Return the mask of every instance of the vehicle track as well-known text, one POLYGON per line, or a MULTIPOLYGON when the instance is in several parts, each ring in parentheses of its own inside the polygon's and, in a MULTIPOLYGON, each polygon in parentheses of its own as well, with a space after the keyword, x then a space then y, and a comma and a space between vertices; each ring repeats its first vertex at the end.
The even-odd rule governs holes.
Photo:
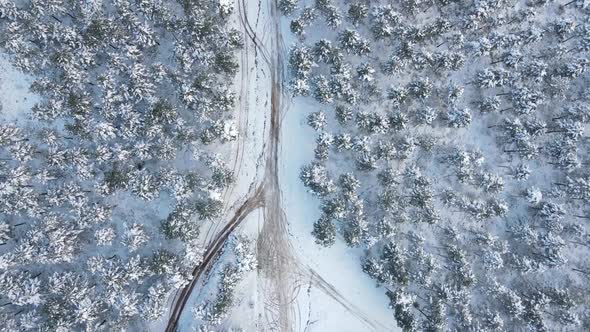
MULTIPOLYGON (((215 233, 215 237, 208 243, 201 263, 195 267, 192 273, 192 278, 188 285, 175 295, 165 332, 175 332, 178 327, 179 320, 194 289, 199 282, 204 271, 208 270, 213 262, 218 252, 220 252, 231 234, 251 212, 265 205, 266 197, 265 193, 268 186, 268 173, 269 169, 267 165, 262 182, 256 186, 251 185, 247 197, 239 208, 237 208, 233 216, 219 232, 214 225, 209 231, 215 233), (253 186, 257 189, 252 190, 253 186)), ((260 42, 250 24, 245 13, 246 8, 244 1, 239 1, 238 5, 240 17, 241 25, 245 34, 249 37, 257 51, 260 51, 266 63, 270 66, 268 51, 262 48, 260 42)), ((244 71, 250 69, 243 65, 249 60, 242 58, 243 73, 242 82, 241 97, 245 98, 244 84, 248 88, 248 82, 247 75, 244 71)), ((278 134, 271 135, 271 139, 265 145, 265 150, 263 154, 267 152, 274 152, 279 151, 275 148, 269 148, 270 146, 278 144, 278 134)), ((234 166, 234 170, 242 163, 237 160, 242 158, 244 143, 238 141, 238 149, 234 166)), ((241 55, 247 57, 244 51, 241 55)), ((278 157, 270 158, 276 161, 278 157)), ((245 106, 242 102, 240 106, 245 106)), ((275 132, 279 132, 278 127, 275 132)), ((245 138, 242 135, 240 139, 245 138)), ((248 111, 249 107, 244 110, 248 111)), ((271 113, 275 112, 271 109, 271 113)))
MULTIPOLYGON (((174 298, 166 332, 176 332, 179 320, 194 289, 203 275, 213 264, 216 256, 223 248, 230 235, 252 211, 262 209, 264 223, 258 237, 257 246, 257 256, 260 268, 266 278, 263 293, 267 295, 264 305, 266 324, 272 330, 284 332, 293 331, 301 324, 300 312, 296 302, 301 280, 311 280, 312 284, 345 308, 349 312, 363 322, 371 329, 377 331, 388 330, 382 324, 373 321, 353 304, 346 300, 335 288, 312 269, 299 263, 289 240, 287 218, 282 208, 282 193, 279 182, 279 160, 281 125, 287 106, 282 100, 288 97, 283 86, 284 78, 284 55, 286 51, 280 28, 280 20, 276 0, 269 0, 271 32, 266 34, 270 40, 272 52, 268 50, 250 24, 247 13, 246 0, 237 0, 240 19, 243 30, 262 57, 270 72, 271 85, 270 98, 270 114, 268 133, 260 156, 264 161, 264 172, 261 180, 252 183, 244 200, 221 230, 212 229, 215 235, 207 245, 201 264, 194 268, 191 281, 174 298)), ((239 141, 236 159, 242 159, 245 143, 239 141)), ((249 89, 247 75, 242 75, 241 94, 245 93, 244 88, 249 89)), ((249 60, 242 58, 243 70, 250 70, 244 64, 249 60)), ((235 162, 234 169, 241 167, 242 162, 235 162)), ((246 104, 245 111, 252 111, 246 104)), ((247 135, 239 136, 243 140, 247 135)), ((247 125, 248 115, 245 119, 247 125)))
POLYGON ((221 251, 224 246, 226 241, 232 233, 249 214, 260 206, 262 202, 262 187, 258 187, 255 193, 249 198, 239 207, 234 215, 218 234, 214 241, 210 244, 204 254, 202 263, 195 267, 192 274, 193 277, 189 284, 178 294, 174 302, 173 308, 166 329, 167 332, 175 332, 178 326, 178 321, 195 286, 198 282, 201 275, 207 268, 215 257, 217 253, 221 251))

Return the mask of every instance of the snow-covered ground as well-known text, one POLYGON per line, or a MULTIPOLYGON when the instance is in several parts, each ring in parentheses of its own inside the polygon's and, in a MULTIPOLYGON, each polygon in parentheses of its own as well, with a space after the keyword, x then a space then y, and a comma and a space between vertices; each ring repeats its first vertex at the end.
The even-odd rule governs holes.
MULTIPOLYGON (((301 166, 313 157, 314 133, 303 123, 307 114, 314 111, 312 100, 297 98, 293 100, 284 99, 283 117, 281 135, 279 179, 283 197, 283 206, 289 225, 289 240, 299 264, 311 270, 303 274, 294 276, 296 291, 294 331, 390 331, 395 329, 394 317, 387 307, 388 299, 361 270, 359 262, 360 251, 348 249, 342 244, 326 249, 316 245, 311 234, 312 224, 318 215, 317 200, 307 193, 298 177, 301 166), (334 290, 324 289, 306 277, 310 273, 324 280, 324 285, 332 285, 334 290)), ((240 98, 235 120, 239 128, 239 138, 225 147, 223 152, 235 172, 237 183, 224 194, 226 217, 230 217, 261 180, 264 169, 264 153, 270 113, 271 78, 263 53, 249 38, 248 33, 263 36, 269 31, 270 19, 266 1, 245 1, 236 4, 235 27, 243 30, 246 45, 240 57, 240 69, 236 77, 235 89, 240 98), (252 31, 247 31, 242 20, 246 16, 252 31)), ((21 72, 12 66, 4 55, 0 55, 1 120, 12 123, 27 122, 33 105, 41 99, 28 89, 34 78, 21 72)), ((236 303, 224 327, 240 326, 246 331, 266 330, 269 324, 262 315, 266 304, 258 302, 267 296, 258 293, 268 291, 260 287, 259 276, 253 271, 241 282, 236 303)), ((179 323, 179 331, 190 331, 194 328, 192 309, 212 285, 206 284, 203 288, 197 289, 191 297, 179 323)), ((254 210, 243 222, 239 232, 255 238, 264 221, 260 210, 254 210)), ((211 241, 224 224, 213 222, 204 234, 204 245, 211 241)), ((294 41, 284 21, 282 25, 284 42, 287 48, 294 41)), ((167 321, 167 316, 151 325, 151 331, 164 331, 167 321)), ((265 44, 269 39, 260 37, 265 44)))
MULTIPOLYGON (((234 172, 236 182, 224 193, 225 211, 221 221, 211 222, 205 229, 203 241, 204 247, 213 241, 223 227, 260 183, 264 170, 264 161, 265 139, 268 133, 268 122, 270 98, 270 79, 266 65, 259 50, 249 37, 249 28, 253 28, 258 34, 263 35, 266 27, 257 18, 258 2, 252 1, 245 2, 235 1, 235 12, 231 26, 243 32, 245 46, 238 56, 240 66, 235 79, 234 88, 239 100, 235 114, 239 132, 238 139, 227 145, 223 153, 234 172), (246 28, 243 22, 245 5, 251 25, 246 28)), ((239 326, 248 331, 257 331, 256 308, 257 280, 256 273, 252 272, 240 284, 236 304, 224 326, 239 326)), ((207 288, 217 286, 210 280, 205 280, 205 284, 197 287, 189 299, 179 322, 179 331, 192 331, 194 327, 194 317, 192 310, 204 297, 208 292, 207 288)), ((260 210, 254 210, 242 222, 237 232, 255 238, 262 220, 260 210)), ((153 331, 161 331, 165 324, 164 320, 161 325, 153 325, 153 331)))
MULTIPOLYGON (((259 324, 259 315, 262 309, 262 305, 257 300, 258 281, 259 281, 257 272, 255 269, 245 277, 240 283, 239 288, 236 294, 236 301, 230 312, 227 320, 223 327, 237 327, 241 328, 245 331, 260 331, 259 324)), ((245 226, 240 229, 240 234, 247 236, 251 238, 255 238, 258 232, 259 227, 263 222, 263 214, 261 209, 257 209, 248 215, 243 224, 245 226)))
MULTIPOLYGON (((588 98, 587 53, 590 50, 586 2, 574 1, 561 5, 555 3, 527 2, 527 6, 543 5, 544 8, 537 11, 539 15, 535 19, 526 17, 535 13, 535 10, 520 12, 525 3, 518 2, 513 8, 502 8, 507 17, 498 14, 505 27, 497 28, 500 35, 494 35, 495 24, 488 24, 487 19, 481 22, 483 30, 474 26, 461 27, 466 32, 469 47, 463 48, 463 46, 455 48, 461 52, 467 51, 467 66, 451 75, 434 77, 435 85, 429 85, 428 77, 422 79, 424 72, 413 71, 400 77, 388 74, 377 80, 382 87, 392 83, 409 87, 410 95, 424 104, 434 87, 437 90, 433 102, 441 102, 448 109, 439 115, 431 114, 436 122, 448 122, 437 126, 422 126, 424 123, 391 136, 381 136, 385 141, 395 141, 398 138, 429 138, 429 133, 434 135, 431 146, 420 140, 420 144, 414 142, 400 143, 400 153, 411 150, 405 146, 419 146, 428 152, 396 163, 400 170, 405 168, 409 178, 416 176, 416 184, 426 189, 416 194, 418 202, 409 202, 410 205, 423 205, 433 208, 425 212, 435 212, 438 207, 443 220, 441 227, 428 224, 410 225, 401 219, 399 237, 387 237, 387 243, 397 245, 402 235, 410 238, 408 241, 420 242, 412 238, 414 231, 428 240, 415 248, 429 250, 430 253, 441 257, 440 262, 452 262, 459 269, 448 274, 446 272, 435 272, 437 281, 443 281, 441 288, 452 273, 459 277, 456 284, 459 291, 452 293, 452 296, 435 294, 436 287, 430 287, 430 282, 420 281, 419 285, 412 280, 407 288, 407 282, 399 281, 406 289, 404 290, 420 299, 410 305, 409 296, 399 295, 398 304, 408 305, 407 311, 420 311, 420 326, 428 320, 442 322, 438 316, 459 316, 462 321, 452 323, 437 329, 470 330, 484 329, 482 321, 489 319, 479 309, 485 307, 487 311, 489 303, 494 311, 505 312, 492 318, 496 319, 506 315, 506 330, 518 330, 519 324, 528 318, 527 327, 536 326, 545 317, 549 323, 547 330, 559 329, 557 324, 563 324, 569 331, 589 325, 587 305, 590 292, 585 286, 588 269, 583 267, 588 264, 582 259, 590 246, 590 234, 584 221, 588 219, 589 175, 585 166, 588 162, 587 138, 589 131, 588 109, 568 108, 576 103, 587 106, 590 102, 588 98), (446 238, 435 236, 444 225, 463 225, 461 237, 456 236, 456 243, 444 248, 435 246, 445 244, 446 238), (491 115, 462 109, 467 105, 480 105, 483 97, 498 97, 498 103, 491 115), (514 38, 522 44, 513 49, 511 39, 499 43, 498 52, 486 50, 489 41, 485 36, 494 38, 514 38), (538 160, 536 156, 519 157, 515 153, 522 154, 525 150, 510 150, 512 143, 501 143, 503 140, 519 142, 531 152, 542 153, 538 160), (532 173, 530 177, 515 174, 514 169, 524 160, 523 165, 531 167, 532 173), (454 153, 430 154, 433 145, 436 148, 449 148, 462 153, 454 158, 454 153), (465 169, 475 178, 472 183, 454 179, 465 169), (492 78, 488 74, 482 76, 488 83, 470 80, 479 80, 480 70, 488 67, 497 71, 488 72, 492 74, 492 78), (522 227, 522 231, 513 226, 520 224, 521 215, 531 219, 526 221, 534 227, 522 227), (551 96, 553 90, 573 88, 561 97, 551 96), (457 82, 463 85, 453 85, 454 92, 443 98, 448 84, 457 82), (504 234, 520 232, 527 246, 521 246, 519 237, 504 234), (515 133, 503 133, 509 126, 505 120, 516 119, 518 122, 509 122, 515 133), (575 291, 584 295, 570 299, 568 294, 575 291), (584 61, 572 58, 568 53, 582 55, 584 61), (533 260, 519 261, 522 258, 533 258, 541 268, 530 263, 533 260), (546 60, 549 64, 530 62, 536 58, 546 60), (476 47, 482 47, 482 54, 472 55, 476 47), (547 18, 546 13, 555 13, 555 22, 547 18), (552 54, 563 58, 564 65, 553 58, 552 54), (522 62, 526 70, 516 68, 516 62, 522 62), (441 251, 453 252, 453 257, 446 257, 441 251), (506 295, 514 304, 503 304, 506 295), (527 40, 543 40, 542 46, 527 40), (521 127, 520 119, 532 121, 521 127), (537 303, 530 299, 542 299, 548 303, 537 303), (444 193, 443 199, 437 198, 435 203, 428 202, 444 193), (558 41, 558 48, 552 49, 549 45, 558 41), (493 222, 482 223, 478 216, 493 222), (484 205, 484 199, 497 205, 484 205), (518 313, 513 313, 511 307, 520 308, 518 313), (562 153, 562 149, 570 149, 571 154, 562 153), (582 22, 583 28, 576 28, 576 24, 582 22), (404 167, 416 161, 417 166, 404 167), (423 312, 424 304, 432 306, 423 312), (493 212, 495 217, 482 217, 493 212), (543 74, 535 74, 537 66, 543 74), (428 177, 420 175, 420 167, 428 177), (510 178, 524 177, 517 182, 510 178), (578 314, 585 321, 580 325, 578 314), (450 196, 457 191, 458 198, 450 196), (432 192, 429 178, 433 179, 432 192), (483 299, 493 299, 487 304, 483 299), (413 76, 421 76, 414 82, 413 76), (481 243, 486 242, 489 251, 481 243), (494 295, 484 294, 482 289, 494 295), (510 52, 500 54, 505 49, 510 52), (546 301, 545 296, 553 297, 546 301), (487 157, 484 159, 477 156, 481 155, 487 157), (540 83, 548 85, 542 88, 540 83)), ((289 98, 290 91, 280 91, 282 77, 278 68, 284 68, 288 80, 287 60, 290 46, 296 43, 296 38, 288 30, 297 29, 297 22, 315 21, 313 5, 326 15, 332 8, 320 8, 322 1, 303 0, 300 5, 310 5, 304 9, 304 15, 290 26, 290 19, 280 18, 275 9, 278 0, 218 0, 199 4, 215 5, 214 10, 224 13, 228 6, 235 6, 231 26, 241 32, 246 46, 239 52, 239 68, 233 85, 234 93, 239 96, 232 121, 237 125, 238 139, 215 150, 221 160, 227 161, 237 181, 224 192, 216 192, 211 198, 221 198, 224 201, 223 217, 205 223, 201 229, 198 248, 203 247, 203 265, 192 259, 198 250, 186 250, 185 261, 191 261, 183 266, 183 273, 189 274, 194 267, 193 276, 196 276, 189 286, 177 293, 182 295, 169 300, 168 307, 174 309, 164 318, 150 326, 149 331, 233 331, 233 328, 240 328, 245 331, 399 331, 384 288, 377 285, 361 268, 360 260, 365 254, 362 249, 350 248, 340 241, 328 248, 318 245, 311 233, 314 223, 320 215, 319 199, 308 193, 299 176, 302 167, 318 156, 314 155, 317 134, 305 123, 308 114, 322 110, 317 102, 310 98, 289 98), (261 262, 256 270, 250 263, 246 269, 237 268, 225 274, 224 267, 234 267, 244 261, 252 263, 253 252, 258 252, 261 262), (256 242, 246 250, 236 244, 238 235, 244 235, 256 242), (203 313, 224 300, 219 320, 203 313), (199 318, 194 314, 195 308, 205 308, 199 318), (241 260, 245 256, 236 253, 248 251, 248 259, 241 260), (230 287, 223 277, 229 275, 230 287), (167 326, 169 317, 174 323, 167 326), (280 121, 276 121, 278 113, 280 121)), ((54 148, 50 142, 47 150, 38 149, 39 145, 28 144, 37 138, 38 123, 31 121, 31 109, 42 99, 30 90, 33 77, 22 73, 10 64, 9 58, 0 53, 0 125, 5 123, 16 125, 30 136, 16 137, 11 131, 4 132, 17 153, 23 150, 23 156, 5 164, 2 162, 2 177, 17 176, 24 178, 6 187, 7 198, 14 196, 18 202, 23 196, 13 195, 15 188, 38 188, 28 183, 32 175, 38 176, 45 173, 36 172, 39 165, 65 163, 59 166, 60 176, 76 169, 81 178, 73 178, 73 182, 93 177, 99 179, 104 169, 92 173, 84 167, 87 164, 84 153, 84 160, 75 158, 81 155, 75 144, 63 144, 64 154, 83 165, 76 168, 66 167, 71 161, 54 156, 54 148), (8 174, 20 164, 25 176, 8 174)), ((25 305, 50 305, 66 301, 67 289, 93 290, 83 297, 87 303, 98 303, 98 306, 90 311, 107 312, 101 308, 108 303, 114 310, 113 317, 128 316, 123 310, 112 304, 120 300, 124 304, 131 298, 145 298, 144 294, 135 292, 140 285, 147 286, 144 280, 132 280, 121 288, 115 287, 113 293, 93 293, 102 286, 64 287, 64 296, 49 295, 52 292, 38 292, 29 296, 38 287, 39 280, 48 280, 48 272, 39 270, 40 273, 31 278, 33 271, 26 264, 37 269, 33 253, 30 258, 20 259, 20 246, 28 243, 20 238, 21 233, 31 237, 37 233, 14 230, 17 227, 43 230, 43 236, 68 227, 53 227, 53 218, 45 218, 46 210, 39 210, 46 228, 37 227, 35 223, 25 226, 25 222, 16 224, 20 219, 10 217, 4 224, 4 235, 0 232, 0 242, 3 236, 12 241, 9 243, 0 243, 4 248, 19 246, 14 255, 2 255, 6 259, 22 260, 24 263, 19 262, 20 281, 7 272, 1 294, 10 300, 19 291, 33 300, 25 305), (15 241, 8 237, 17 234, 15 241), (38 284, 26 287, 32 281, 38 284)), ((132 181, 135 196, 127 192, 118 192, 104 201, 113 207, 112 217, 96 218, 95 223, 111 220, 108 228, 101 226, 80 226, 88 230, 89 239, 95 231, 118 229, 117 234, 127 233, 125 222, 137 222, 137 247, 145 245, 144 253, 156 253, 159 248, 172 248, 173 244, 163 244, 166 240, 160 230, 160 222, 169 216, 172 204, 167 193, 155 193, 151 187, 155 182, 172 183, 167 177, 162 181, 151 181, 143 160, 149 157, 141 157, 141 164, 128 163, 134 174, 143 174, 132 181)), ((398 53, 410 53, 417 66, 422 56, 429 55, 434 48, 456 50, 447 44, 449 36, 444 36, 447 30, 457 30, 457 25, 466 21, 462 16, 439 11, 438 6, 431 6, 406 20, 403 14, 405 24, 409 23, 407 36, 399 34, 403 42, 398 53), (419 39, 422 28, 432 34, 423 49, 424 54, 415 54, 404 49, 415 44, 412 39, 419 39), (429 22, 440 14, 443 21, 429 22)), ((126 245, 132 249, 98 249, 97 246, 86 246, 86 237, 83 245, 85 251, 74 267, 76 270, 89 258, 100 258, 106 267, 112 258, 113 265, 132 272, 133 265, 123 265, 124 262, 132 262, 129 253, 137 250, 136 245, 126 245)), ((54 193, 53 188, 37 195, 51 197, 48 201, 53 209, 53 200, 77 200, 76 193, 93 199, 111 194, 85 195, 94 192, 81 187, 62 187, 61 179, 56 183, 60 190, 54 193), (61 198, 61 190, 70 196, 61 198)), ((16 316, 25 311, 14 306, 25 307, 16 301, 4 304, 0 317, 6 318, 0 330, 19 330, 11 326, 24 325, 22 322, 29 313, 25 313, 13 320, 12 325, 6 323, 10 315, 16 316)), ((320 30, 325 29, 324 23, 310 26, 308 32, 313 32, 313 39, 326 33, 329 39, 338 40, 343 51, 358 48, 337 35, 337 33, 320 30)), ((180 170, 195 170, 194 155, 185 150, 174 166, 180 170)), ((373 81, 371 67, 363 66, 355 58, 349 63, 358 69, 354 79, 373 81)), ((400 128, 408 121, 395 117, 375 123, 375 133, 391 129, 391 124, 400 124, 400 128)), ((110 123, 100 123, 89 128, 108 128, 100 139, 110 143, 116 142, 107 136, 117 136, 111 132, 116 129, 110 123)), ((78 209, 77 224, 86 223, 86 197, 80 206, 67 202, 78 209)), ((335 156, 329 165, 332 170, 344 170, 353 166, 335 156)), ((377 45, 372 54, 378 54, 377 58, 365 57, 376 65, 381 55, 389 52, 389 44, 384 49, 377 45)), ((422 264, 416 256, 424 257, 424 251, 417 251, 402 258, 416 265, 422 264)), ((379 153, 388 158, 397 153, 385 144, 379 153)), ((354 23, 354 28, 368 36, 370 25, 354 23)), ((65 136, 58 130, 52 139, 52 132, 44 132, 47 142, 58 139, 58 136, 65 136)), ((403 189, 410 189, 406 182, 400 182, 400 196, 395 196, 394 201, 402 201, 403 189)), ((74 109, 78 103, 76 94, 69 93, 68 104, 74 109)), ((56 267, 59 269, 62 262, 60 259, 69 254, 59 252, 55 256, 56 267)), ((77 235, 47 236, 47 242, 53 245, 54 238, 77 237, 77 235)), ((337 10, 343 13, 349 1, 338 1, 337 10)), ((92 138, 85 143, 89 150, 99 150, 92 138)), ((111 317, 105 317, 98 327, 109 321, 102 328, 111 329, 111 317)), ((403 207, 390 214, 400 214, 398 211, 415 212, 413 207, 403 207)), ((139 318, 139 309, 129 310, 130 317, 137 316, 138 323, 143 317, 139 318)), ((52 14, 55 28, 66 24, 52 14)), ((329 100, 331 92, 320 91, 319 98, 329 100)), ((375 177, 361 179, 364 185, 375 183, 375 177)), ((436 271, 434 263, 425 265, 427 272, 436 271)), ((78 82, 81 85, 97 86, 92 80, 78 82)), ((134 9, 119 8, 133 18, 134 9)), ((124 151, 119 158, 124 161, 132 151, 124 151)), ((76 22, 76 16, 69 14, 66 22, 76 22)), ((376 92, 368 86, 360 86, 364 92, 376 92)), ((180 280, 179 274, 170 273, 171 280, 180 280)), ((47 315, 47 306, 41 310, 50 320, 56 316, 47 315)), ((487 6, 487 1, 473 3, 476 6, 487 6)), ((387 19, 392 22, 400 18, 393 14, 387 19)), ((73 306, 77 306, 79 297, 72 297, 73 306)), ((157 41, 154 45, 163 46, 153 49, 168 49, 157 41)), ((115 166, 109 175, 119 175, 115 166)), ((30 244, 35 245, 42 240, 31 239, 30 244)), ((104 318, 89 319, 89 324, 96 320, 95 324, 104 318)), ((69 58, 75 59, 78 53, 72 52, 69 58)), ((394 93, 389 92, 389 99, 396 99, 394 93)), ((402 270, 396 263, 391 270, 402 270)), ((26 30, 20 39, 28 39, 26 30)), ((362 124, 364 115, 355 121, 362 124)), ((354 16, 354 11, 348 10, 348 16, 354 16)), ((386 258, 392 261, 403 261, 397 258, 386 258)), ((54 218, 67 221, 70 215, 64 214, 68 218, 54 218)), ((120 152, 118 143, 113 151, 120 152)), ((92 119, 102 121, 102 115, 92 119)), ((89 153, 90 159, 94 159, 96 155, 89 153)), ((112 186, 120 190, 118 182, 112 186)), ((378 208, 368 203, 369 209, 378 208)), ((113 50, 120 49, 109 43, 113 50)), ((59 137, 75 141, 72 137, 59 137)), ((92 30, 81 26, 82 31, 92 30)), ((74 248, 65 242, 64 247, 74 248)), ((47 45, 59 45, 60 43, 47 43, 47 45)), ((327 67, 317 67, 325 72, 327 67)), ((404 160, 409 157, 391 158, 404 160)), ((75 312, 70 308, 63 312, 75 312)), ((370 188, 362 193, 373 192, 370 188)), ((441 222, 432 218, 432 223, 441 222)), ((43 281, 43 286, 52 285, 43 281)), ((117 287, 122 283, 112 282, 117 287)), ((84 78, 95 78, 94 74, 84 78)), ((99 263, 93 265, 97 271, 99 263)), ((65 86, 70 80, 63 80, 65 86)), ((123 90, 123 84, 116 89, 123 90)), ((30 217, 23 214, 23 220, 30 217)), ((138 46, 129 44, 118 46, 138 46)), ((126 326, 126 321, 118 322, 126 326)), ((2 199, 3 202, 9 202, 9 199, 2 199)), ((367 126, 357 124, 358 128, 367 126)), ((133 68, 142 68, 139 64, 133 68)), ((376 257, 378 250, 373 251, 376 257)), ((151 64, 152 58, 146 64, 151 64)), ((446 265, 441 265, 451 271, 446 265)))
MULTIPOLYGON (((293 331, 391 331, 397 328, 392 312, 388 307, 388 300, 382 289, 378 289, 373 281, 362 272, 360 265, 360 251, 347 248, 342 244, 326 249, 316 244, 311 234, 312 225, 318 214, 318 201, 308 194, 299 179, 299 172, 302 166, 313 157, 314 134, 304 123, 305 116, 314 110, 313 100, 301 98, 285 98, 288 92, 283 97, 279 163, 279 184, 281 189, 283 209, 288 221, 289 241, 300 270, 291 276, 295 293, 293 331)), ((262 49, 256 49, 250 40, 242 55, 242 69, 238 77, 242 98, 240 116, 247 118, 246 122, 241 118, 242 130, 238 155, 244 153, 237 168, 238 183, 234 192, 243 193, 255 184, 261 168, 256 169, 264 160, 257 158, 268 127, 260 128, 260 120, 270 115, 271 80, 262 49)), ((270 291, 262 286, 260 280, 264 275, 250 275, 242 284, 240 292, 243 296, 238 305, 232 312, 231 321, 248 331, 273 330, 264 308, 269 303, 258 303, 273 295, 262 293, 270 291), (252 309, 260 316, 257 321, 252 320, 252 309)), ((247 1, 243 6, 237 3, 238 14, 248 19, 251 37, 254 33, 264 45, 269 46, 268 30, 271 20, 266 2, 247 1)), ((247 233, 260 228, 264 221, 258 212, 254 212, 255 217, 249 216, 241 228, 247 233)), ((283 42, 286 51, 295 40, 289 32, 287 22, 281 22, 283 42)), ((235 194, 228 201, 233 203, 239 196, 235 194)))
POLYGON ((0 53, 0 121, 7 123, 17 124, 28 121, 30 117, 32 107, 40 100, 39 96, 29 90, 29 86, 33 81, 33 77, 23 73, 13 66, 5 54, 0 53))
MULTIPOLYGON (((316 244, 311 233, 312 226, 318 215, 318 201, 308 194, 299 179, 300 168, 313 157, 314 134, 304 123, 305 116, 314 110, 313 100, 301 98, 287 98, 288 92, 283 95, 281 111, 282 117, 279 153, 279 183, 282 194, 282 207, 287 218, 289 234, 288 242, 283 245, 292 247, 297 267, 289 277, 291 282, 288 292, 296 294, 293 304, 292 331, 391 331, 396 329, 393 313, 388 307, 388 300, 382 289, 375 287, 375 283, 362 272, 360 264, 360 251, 347 248, 342 244, 325 249, 316 244)), ((236 121, 240 126, 240 137, 231 148, 237 182, 225 195, 226 207, 226 217, 223 222, 212 225, 207 233, 207 240, 212 240, 224 224, 264 178, 265 160, 263 156, 266 146, 271 111, 271 81, 268 57, 272 48, 270 34, 272 21, 268 1, 239 1, 235 3, 236 17, 235 26, 243 30, 246 45, 240 56, 241 68, 236 78, 236 91, 241 97, 236 121)), ((240 327, 247 331, 274 331, 273 318, 269 313, 273 289, 265 284, 266 278, 259 268, 258 273, 252 272, 240 283, 236 303, 223 327, 240 327)), ((258 209, 251 212, 242 223, 237 232, 256 237, 265 222, 262 210, 258 209)), ((192 295, 180 322, 180 331, 190 331, 193 324, 191 310, 208 287, 212 286, 210 281, 192 295)), ((289 32, 287 23, 285 19, 281 24, 284 53, 295 40, 289 32)))
POLYGON ((313 223, 319 216, 319 200, 307 192, 299 178, 299 173, 302 166, 312 159, 315 143, 313 130, 304 123, 308 114, 316 110, 315 102, 307 98, 293 98, 283 120, 282 128, 280 181, 282 189, 284 207, 289 223, 290 239, 301 264, 309 267, 327 282, 332 285, 343 298, 356 307, 351 312, 325 291, 310 283, 310 280, 299 280, 300 286, 297 302, 299 309, 299 325, 297 331, 396 331, 396 325, 392 310, 388 308, 389 300, 382 289, 361 270, 360 250, 348 249, 341 240, 328 249, 316 244, 311 234, 313 223), (373 324, 369 324, 363 317, 373 324))

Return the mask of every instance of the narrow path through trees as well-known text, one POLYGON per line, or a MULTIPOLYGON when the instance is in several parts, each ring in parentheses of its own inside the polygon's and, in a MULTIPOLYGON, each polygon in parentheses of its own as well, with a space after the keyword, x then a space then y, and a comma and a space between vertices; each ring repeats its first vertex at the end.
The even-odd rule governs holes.
MULTIPOLYGON (((257 66, 266 65, 270 75, 270 106, 262 110, 249 107, 239 111, 257 112, 265 111, 269 126, 260 156, 262 162, 257 167, 263 167, 263 177, 259 180, 254 180, 246 197, 221 230, 217 231, 206 247, 202 263, 193 270, 191 282, 175 296, 165 332, 177 332, 180 318, 185 311, 187 303, 204 272, 208 270, 215 261, 216 255, 221 251, 229 237, 249 214, 258 209, 262 209, 264 223, 258 236, 257 253, 260 269, 265 278, 264 292, 266 299, 264 315, 273 328, 283 332, 294 331, 300 325, 296 297, 299 290, 298 282, 302 280, 310 280, 313 285, 332 298, 372 330, 379 331, 387 329, 377 322, 373 321, 358 308, 347 300, 330 284, 310 268, 299 263, 290 243, 288 235, 288 221, 282 207, 282 195, 279 179, 279 163, 281 124, 286 107, 282 100, 289 97, 284 88, 284 55, 286 50, 281 33, 280 18, 276 0, 268 0, 269 22, 264 22, 271 31, 266 31, 264 42, 258 35, 255 28, 251 26, 248 16, 248 8, 246 0, 237 0, 239 20, 244 34, 256 49, 256 54, 262 57, 262 63, 254 59, 257 66)), ((243 75, 241 80, 248 79, 248 75, 243 75)), ((239 144, 243 150, 244 144, 239 144)), ((241 136, 241 140, 248 137, 241 136)))

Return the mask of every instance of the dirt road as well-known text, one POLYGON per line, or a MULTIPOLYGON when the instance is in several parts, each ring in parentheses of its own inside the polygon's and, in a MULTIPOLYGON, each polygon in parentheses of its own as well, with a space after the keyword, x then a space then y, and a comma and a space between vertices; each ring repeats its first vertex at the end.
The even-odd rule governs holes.
MULTIPOLYGON (((273 293, 278 294, 277 308, 288 308, 285 282, 288 278, 289 271, 284 269, 291 257, 286 236, 286 219, 281 208, 280 188, 278 181, 278 158, 280 131, 281 97, 283 92, 282 79, 283 75, 282 62, 282 54, 274 52, 278 49, 272 45, 273 53, 269 52, 267 45, 260 40, 250 24, 245 0, 238 0, 237 6, 243 32, 255 48, 256 53, 260 55, 270 74, 271 86, 271 100, 269 112, 269 127, 266 135, 264 149, 261 153, 264 162, 260 166, 265 168, 262 179, 252 183, 251 188, 246 197, 221 230, 217 230, 205 251, 202 263, 193 270, 191 282, 176 295, 172 307, 166 331, 173 332, 177 330, 179 320, 194 289, 199 282, 203 272, 207 270, 213 262, 216 255, 220 251, 231 234, 250 213, 258 208, 262 208, 265 221, 260 234, 257 247, 258 259, 263 270, 272 282, 273 293), (266 250, 269 248, 280 248, 280 250, 266 250)), ((274 45, 279 44, 278 17, 275 0, 269 0, 269 6, 273 20, 276 24, 271 25, 273 30, 270 34, 274 45)), ((282 331, 289 331, 291 323, 287 310, 283 310, 279 320, 282 331)), ((243 144, 239 142, 234 169, 239 167, 239 159, 243 158, 243 144)), ((242 94, 248 93, 243 89, 248 87, 248 75, 242 77, 242 94)), ((248 105, 242 105, 240 112, 247 110, 248 105)), ((248 56, 247 49, 241 56, 248 56)), ((243 60, 242 65, 246 64, 249 59, 243 60)), ((248 130, 246 121, 244 130, 248 130)))
MULTIPOLYGON (((261 277, 261 288, 258 292, 264 304, 263 323, 264 329, 283 332, 296 331, 302 324, 296 299, 302 280, 310 281, 316 287, 332 298, 349 312, 365 323, 368 328, 375 331, 381 331, 383 327, 372 321, 312 269, 299 263, 289 241, 287 218, 282 207, 282 195, 279 179, 279 159, 281 144, 280 139, 282 119, 287 107, 283 101, 288 98, 283 85, 285 72, 284 65, 285 49, 281 32, 277 0, 259 0, 258 5, 259 12, 263 5, 267 13, 263 39, 251 24, 249 9, 249 0, 237 0, 236 6, 242 30, 254 52, 254 59, 248 58, 250 53, 247 48, 242 51, 242 72, 240 93, 244 96, 248 91, 251 78, 247 72, 249 64, 253 61, 256 66, 264 66, 261 71, 269 74, 270 103, 262 110, 251 108, 248 102, 241 103, 240 116, 241 131, 245 132, 249 130, 247 112, 266 112, 266 123, 262 148, 258 155, 257 172, 262 176, 255 177, 244 197, 240 201, 229 208, 230 212, 223 227, 211 231, 213 235, 207 245, 202 263, 193 270, 191 282, 177 294, 173 302, 166 332, 177 332, 180 317, 186 309, 187 303, 196 286, 200 283, 203 272, 208 270, 232 233, 249 214, 258 209, 262 210, 264 222, 258 236, 257 245, 257 255, 261 277)), ((245 153, 253 154, 253 151, 245 151, 245 141, 238 142, 234 165, 234 170, 240 170, 245 153)), ((249 135, 240 136, 240 140, 249 140, 249 135)))

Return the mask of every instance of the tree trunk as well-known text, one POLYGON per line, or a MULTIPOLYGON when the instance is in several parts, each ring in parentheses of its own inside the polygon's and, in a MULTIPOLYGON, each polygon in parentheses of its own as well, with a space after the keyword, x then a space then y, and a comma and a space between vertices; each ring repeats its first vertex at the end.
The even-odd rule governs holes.
POLYGON ((575 37, 579 36, 577 35, 575 35, 575 34, 571 36, 564 40, 562 41, 565 42, 566 42, 574 38, 575 37))
POLYGON ((574 3, 578 0, 571 0, 571 1, 563 5, 563 7, 566 7, 573 3, 574 3))

